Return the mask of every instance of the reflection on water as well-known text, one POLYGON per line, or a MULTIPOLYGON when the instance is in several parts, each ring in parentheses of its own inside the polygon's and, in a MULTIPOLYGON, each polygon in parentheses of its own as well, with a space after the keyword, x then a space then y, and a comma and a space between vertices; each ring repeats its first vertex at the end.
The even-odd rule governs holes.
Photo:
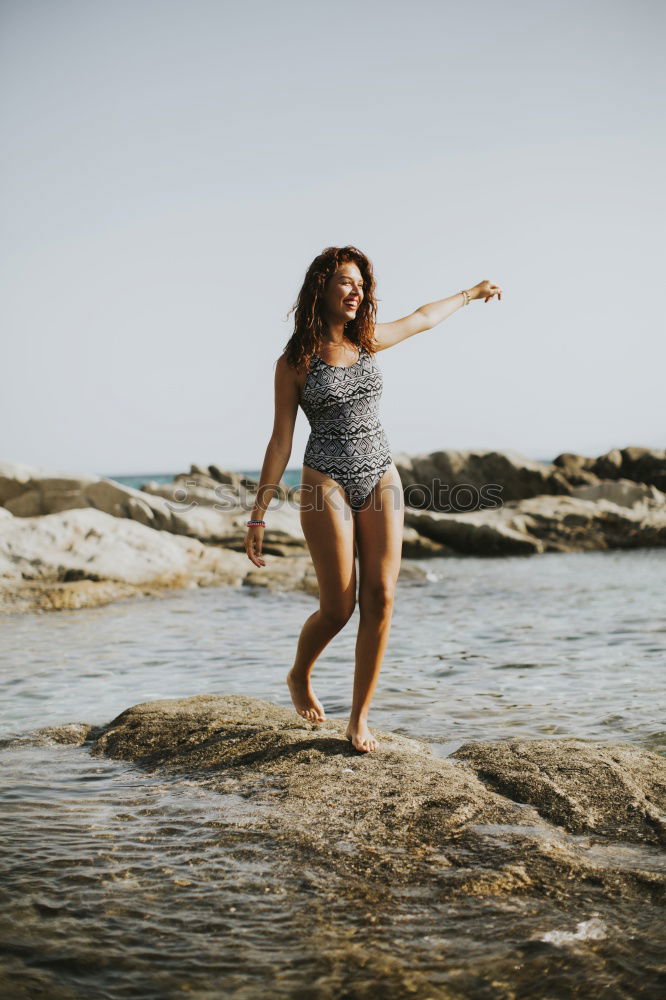
MULTIPOLYGON (((532 894, 450 899, 447 864, 433 855, 409 884, 389 884, 375 874, 344 876, 271 832, 270 817, 237 787, 222 795, 187 779, 148 774, 126 763, 90 757, 86 748, 20 743, 1 750, 0 940, 5 962, 0 987, 7 997, 261 997, 518 997, 535 996, 535 983, 548 982, 548 997, 657 996, 664 955, 655 909, 641 898, 610 907, 593 884, 582 891, 574 907, 532 894)), ((371 720, 376 726, 435 741, 443 754, 467 740, 567 735, 597 740, 626 741, 664 752, 663 704, 666 633, 662 615, 666 553, 646 550, 493 560, 436 560, 427 564, 438 580, 401 586, 371 720)), ((4 737, 71 720, 100 724, 139 701, 204 693, 246 693, 288 706, 285 681, 300 627, 316 604, 308 596, 220 588, 77 611, 3 619, 2 730, 4 737)), ((315 669, 315 686, 330 715, 344 716, 350 706, 356 615, 325 651, 315 669)), ((565 844, 574 841, 602 868, 663 873, 663 855, 653 849, 561 834, 565 844)), ((496 827, 477 831, 503 848, 524 830, 496 827)))

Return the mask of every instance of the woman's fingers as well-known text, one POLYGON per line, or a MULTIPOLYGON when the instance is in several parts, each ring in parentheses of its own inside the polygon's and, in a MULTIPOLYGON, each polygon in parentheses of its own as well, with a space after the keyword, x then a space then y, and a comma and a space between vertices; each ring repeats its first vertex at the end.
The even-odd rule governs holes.
POLYGON ((265 562, 261 556, 261 540, 252 534, 247 534, 245 541, 245 547, 247 556, 253 564, 259 567, 265 566, 265 562))

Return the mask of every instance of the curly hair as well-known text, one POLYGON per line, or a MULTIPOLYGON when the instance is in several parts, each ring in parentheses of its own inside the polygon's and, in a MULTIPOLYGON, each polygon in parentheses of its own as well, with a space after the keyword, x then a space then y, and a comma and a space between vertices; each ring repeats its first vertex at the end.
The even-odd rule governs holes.
POLYGON ((372 265, 368 257, 355 247, 350 245, 343 247, 327 247, 310 264, 296 301, 288 313, 294 312, 294 330, 283 351, 288 363, 294 367, 307 371, 312 356, 319 351, 326 328, 322 307, 323 295, 329 280, 341 264, 352 262, 358 266, 363 278, 363 298, 355 317, 346 324, 345 333, 354 344, 365 347, 372 354, 375 348, 374 331, 377 309, 375 294, 376 285, 372 265))

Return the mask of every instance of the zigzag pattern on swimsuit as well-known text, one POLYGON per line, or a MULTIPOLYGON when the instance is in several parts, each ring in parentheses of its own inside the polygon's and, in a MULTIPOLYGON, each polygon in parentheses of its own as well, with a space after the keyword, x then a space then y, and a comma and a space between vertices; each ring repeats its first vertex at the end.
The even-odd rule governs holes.
POLYGON ((361 346, 358 359, 352 366, 333 366, 314 355, 302 391, 301 405, 311 428, 302 463, 329 476, 342 486, 352 509, 360 508, 392 462, 389 442, 379 419, 379 407, 383 386, 383 376, 374 356, 361 346))

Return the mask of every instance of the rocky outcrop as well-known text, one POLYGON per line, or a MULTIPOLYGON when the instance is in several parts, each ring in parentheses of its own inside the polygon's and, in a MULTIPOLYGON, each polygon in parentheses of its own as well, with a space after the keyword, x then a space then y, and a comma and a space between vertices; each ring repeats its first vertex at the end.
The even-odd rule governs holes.
MULTIPOLYGON (((16 518, 0 507, 0 612, 71 609, 99 605, 140 594, 154 596, 171 589, 226 585, 260 587, 282 591, 301 591, 318 597, 318 583, 312 562, 303 545, 276 529, 266 533, 263 552, 267 557, 265 567, 257 568, 248 558, 242 543, 244 531, 239 525, 237 548, 207 545, 196 539, 163 531, 91 508, 71 510, 35 518, 16 518)), ((426 570, 406 562, 401 571, 405 579, 426 579, 426 570)))
POLYGON ((618 840, 655 843, 666 846, 666 759, 630 746, 596 744, 573 740, 522 740, 466 745, 453 754, 453 758, 469 762, 486 786, 515 801, 528 803, 536 808, 541 817, 564 827, 572 833, 599 833, 618 840))
MULTIPOLYGON (((648 547, 662 547, 666 545, 666 505, 660 496, 640 499, 631 507, 604 499, 595 500, 574 496, 543 496, 524 501, 508 503, 499 508, 456 514, 406 509, 404 522, 422 535, 444 544, 459 553, 479 555, 518 555, 557 551, 563 552, 648 547)), ((600 487, 581 487, 582 492, 600 487)))
POLYGON ((570 453, 563 453, 555 458, 553 463, 573 485, 585 485, 600 479, 618 480, 623 479, 654 486, 662 492, 666 492, 666 450, 632 446, 619 449, 613 449, 606 453, 595 458, 586 457, 570 453))
POLYGON ((406 502, 412 507, 444 512, 470 512, 485 506, 542 495, 567 495, 570 491, 569 484, 558 468, 528 458, 514 451, 477 450, 471 451, 442 450, 414 455, 395 453, 394 458, 405 492, 406 502))
MULTIPOLYGON (((141 491, 98 476, 71 476, 4 462, 0 467, 0 598, 0 611, 76 608, 167 588, 226 584, 302 590, 317 596, 317 583, 300 522, 298 490, 281 485, 279 497, 272 499, 262 548, 268 565, 256 569, 245 554, 244 542, 253 481, 215 466, 193 466, 168 484, 146 483, 141 491)), ((427 569, 406 562, 436 556, 493 556, 665 546, 666 542, 666 497, 656 486, 622 478, 597 479, 589 468, 606 468, 600 460, 584 460, 577 456, 560 456, 560 468, 526 460, 514 452, 488 452, 439 452, 410 459, 395 456, 406 489, 401 581, 430 578, 427 569), (435 509, 415 479, 441 490, 452 510, 435 509), (521 492, 531 494, 523 499, 506 499, 521 492), (494 485, 502 488, 494 496, 486 490, 494 485)), ((645 469, 658 479, 659 455, 640 448, 602 456, 614 469, 645 469)))
MULTIPOLYGON (((15 518, 0 508, 0 611, 49 610, 94 606, 140 593, 151 594, 174 588, 246 584, 255 568, 244 552, 205 544, 196 539, 158 530, 128 519, 118 518, 98 510, 87 508, 32 518, 15 518)), ((287 560, 277 560, 273 572, 270 566, 262 568, 261 584, 282 589, 311 589, 311 560, 302 554, 288 561, 289 573, 284 572, 287 560)))
POLYGON ((144 769, 174 772, 223 793, 234 789, 250 799, 259 824, 308 850, 317 862, 341 870, 372 871, 381 879, 412 878, 426 856, 436 857, 439 889, 448 897, 511 895, 568 899, 602 887, 606 899, 626 893, 651 896, 666 885, 666 878, 649 875, 647 845, 665 843, 666 758, 633 747, 564 740, 466 744, 448 759, 434 755, 428 743, 373 729, 380 745, 375 753, 360 755, 343 736, 346 720, 330 719, 319 725, 304 722, 293 710, 242 695, 201 695, 189 698, 160 700, 132 706, 101 729, 65 727, 62 737, 51 727, 47 736, 65 743, 88 739, 92 755, 134 761, 144 769), (582 834, 622 845, 616 866, 591 854, 582 834), (626 864, 628 843, 638 844, 630 862, 626 864))
MULTIPOLYGON (((92 476, 74 477, 4 462, 0 467, 0 503, 15 517, 30 518, 77 509, 96 509, 117 518, 128 519, 158 530, 197 539, 208 544, 221 544, 237 550, 243 548, 244 525, 253 504, 252 481, 232 473, 226 475, 217 467, 212 466, 220 480, 194 472, 178 476, 172 485, 147 484, 148 490, 134 489, 107 478, 92 476)), ((273 500, 270 509, 272 530, 281 535, 280 542, 302 551, 306 548, 300 523, 298 503, 283 491, 281 500, 273 500)))
MULTIPOLYGON (((289 709, 241 695, 202 695, 136 704, 104 726, 74 724, 41 730, 24 739, 80 745, 95 757, 135 762, 132 790, 138 790, 145 771, 147 788, 168 787, 167 803, 182 801, 181 822, 202 791, 206 802, 205 848, 196 857, 197 889, 208 886, 207 858, 223 855, 234 873, 233 916, 256 871, 269 913, 292 930, 294 915, 303 914, 302 935, 297 935, 299 961, 305 940, 314 940, 317 996, 452 998, 533 996, 536 981, 541 995, 606 997, 611 985, 618 996, 655 996, 662 973, 659 932, 665 884, 660 813, 666 804, 666 759, 632 747, 567 740, 464 744, 452 757, 437 757, 428 743, 373 728, 380 748, 363 756, 344 738, 345 718, 310 725, 289 709)), ((183 830, 151 801, 141 812, 142 863, 149 865, 152 836, 183 830)), ((162 854, 156 855, 149 896, 173 902, 174 884, 162 854)), ((248 928, 250 908, 231 926, 235 941, 248 928)), ((230 897, 213 884, 215 902, 224 908, 230 897)))
POLYGON ((551 464, 535 461, 513 450, 444 450, 414 455, 395 453, 394 459, 400 473, 408 504, 415 508, 450 513, 472 512, 493 505, 548 495, 575 495, 575 487, 600 486, 604 480, 618 481, 655 487, 662 493, 666 492, 666 451, 637 447, 626 447, 592 458, 568 452, 558 455, 551 464))

